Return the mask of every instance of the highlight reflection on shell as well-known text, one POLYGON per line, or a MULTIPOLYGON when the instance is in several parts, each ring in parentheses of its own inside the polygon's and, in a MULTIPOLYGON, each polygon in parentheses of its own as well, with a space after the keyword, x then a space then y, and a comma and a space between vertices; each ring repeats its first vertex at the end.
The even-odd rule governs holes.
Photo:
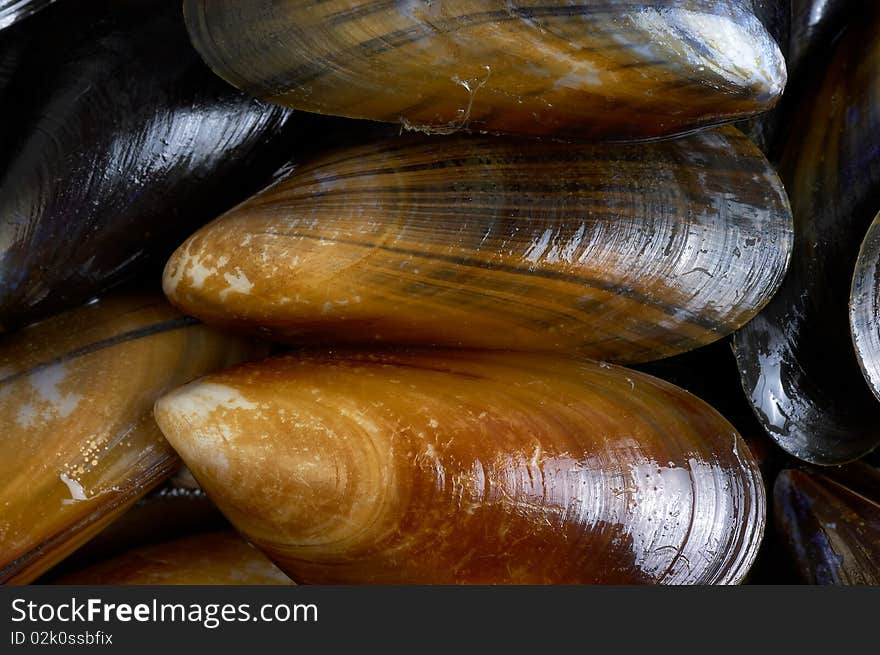
POLYGON ((78 585, 292 585, 292 581, 268 559, 233 531, 196 535, 156 545, 139 548, 59 579, 57 584, 78 585))
POLYGON ((735 129, 726 128, 673 141, 622 146, 597 146, 507 140, 491 137, 415 137, 391 139, 324 155, 202 229, 181 246, 166 266, 163 289, 171 300, 189 314, 220 325, 253 330, 293 343, 388 343, 502 349, 575 351, 590 358, 622 362, 646 361, 691 349, 718 339, 749 320, 768 301, 783 277, 791 246, 791 217, 782 185, 759 151, 735 129))
POLYGON ((0 74, 0 94, 10 96, 3 104, 0 138, 0 331, 12 329, 78 305, 115 286, 151 261, 163 261, 185 235, 258 190, 290 155, 292 112, 260 102, 228 86, 206 68, 189 42, 178 2, 165 0, 91 0, 58 3, 14 28, 15 35, 0 34, 0 65, 12 69, 0 74))
POLYGON ((230 529, 229 523, 198 485, 183 487, 177 485, 178 474, 174 474, 166 482, 138 500, 126 511, 118 516, 85 544, 53 568, 40 582, 55 583, 58 578, 120 555, 132 549, 165 542, 196 534, 230 529))
POLYGON ((4 431, 0 447, 0 582, 29 582, 87 540, 172 472, 180 460, 161 435, 150 411, 159 394, 211 370, 243 361, 257 352, 254 346, 239 338, 221 335, 172 309, 165 301, 153 295, 110 298, 59 316, 6 337, 0 344, 0 423, 4 431))
POLYGON ((802 66, 813 59, 825 56, 824 49, 838 34, 850 20, 860 20, 862 11, 868 3, 863 0, 797 0, 791 3, 791 36, 789 57, 790 69, 799 73, 802 66))
POLYGON ((347 0, 316 2, 265 0, 184 0, 187 23, 196 48, 215 71, 236 86, 266 100, 312 112, 401 123, 416 130, 446 133, 462 128, 494 133, 543 134, 614 138, 643 138, 674 134, 754 114, 772 107, 784 88, 787 73, 780 50, 752 12, 749 0, 695 3, 690 0, 641 1, 621 0, 579 4, 550 0, 539 5, 510 1, 444 0, 430 3, 347 0))
POLYGON ((56 0, 0 0, 0 29, 6 28, 23 19, 52 4, 56 0))
POLYGON ((854 460, 876 447, 880 439, 880 406, 866 388, 852 347, 847 306, 860 242, 880 206, 880 52, 880 4, 871 3, 865 14, 852 23, 831 52, 827 72, 803 99, 802 106, 783 155, 780 174, 790 195, 796 234, 790 269, 777 294, 761 313, 736 334, 734 341, 744 389, 768 432, 787 452, 815 464, 836 464, 854 460))
POLYGON ((653 377, 611 366, 545 355, 451 350, 444 351, 303 353, 276 358, 206 377, 160 398, 154 411, 161 429, 229 520, 298 583, 733 583, 741 581, 754 558, 763 528, 765 505, 759 472, 744 442, 722 417, 699 399, 653 377))
POLYGON ((880 584, 880 471, 863 463, 856 463, 846 467, 819 472, 813 471, 785 470, 779 475, 774 490, 776 522, 800 579, 807 584, 880 584))
POLYGON ((880 400, 880 213, 871 225, 862 244, 856 264, 851 291, 850 306, 850 326, 856 354, 863 373, 875 396, 880 400))

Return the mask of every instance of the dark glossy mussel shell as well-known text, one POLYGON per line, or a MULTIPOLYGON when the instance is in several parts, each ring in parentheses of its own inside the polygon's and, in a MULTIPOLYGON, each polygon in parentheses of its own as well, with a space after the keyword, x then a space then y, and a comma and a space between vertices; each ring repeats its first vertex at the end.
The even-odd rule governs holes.
POLYGON ((401 137, 327 153, 300 166, 294 173, 197 232, 179 248, 166 265, 163 289, 175 305, 207 322, 267 335, 290 343, 438 345, 475 348, 574 352, 600 361, 639 362, 668 356, 718 340, 752 318, 771 297, 783 277, 791 249, 792 226, 787 197, 775 173, 758 150, 738 131, 727 126, 677 140, 627 145, 593 145, 483 137, 401 137))
POLYGON ((217 79, 192 50, 177 0, 94 0, 56 4, 12 29, 27 32, 23 47, 15 52, 5 91, 0 87, 3 121, 0 125, 0 332, 79 304, 113 286, 144 264, 152 253, 161 261, 183 236, 257 190, 290 155, 290 138, 274 139, 287 125, 292 112, 253 99, 217 79), (15 102, 2 101, 6 94, 15 102))
POLYGON ((151 414, 157 396, 200 375, 265 353, 264 348, 241 338, 221 334, 174 310, 162 297, 155 295, 114 296, 57 316, 0 339, 0 582, 24 583, 33 580, 93 536, 174 471, 180 461, 163 437, 151 414))
POLYGON ((790 196, 795 226, 795 248, 788 274, 776 296, 759 315, 735 335, 734 342, 744 389, 768 432, 789 453, 815 464, 834 464, 854 460, 874 448, 880 441, 880 406, 864 383, 849 334, 848 305, 853 273, 861 241, 880 204, 880 38, 880 5, 874 5, 872 11, 851 25, 830 54, 831 61, 825 74, 805 97, 783 155, 780 173, 790 196))
POLYGON ((776 525, 800 580, 809 584, 880 584, 880 471, 865 464, 857 463, 842 468, 817 471, 786 470, 779 475, 774 490, 776 525))
POLYGON ((837 37, 847 24, 861 22, 865 11, 870 12, 870 5, 875 4, 874 0, 793 0, 791 4, 791 33, 788 54, 789 69, 795 74, 799 75, 804 72, 800 69, 809 62, 816 63, 822 56, 823 49, 837 37))
POLYGON ((560 0, 546 0, 538 5, 514 0, 446 0, 442 2, 335 0, 327 2, 291 0, 185 0, 184 9, 194 45, 218 75, 258 97, 305 111, 392 122, 429 133, 449 133, 463 128, 481 132, 614 139, 652 138, 672 135, 758 113, 774 106, 784 88, 787 72, 779 49, 753 12, 750 0, 695 2, 691 0, 612 0, 574 4, 560 0))

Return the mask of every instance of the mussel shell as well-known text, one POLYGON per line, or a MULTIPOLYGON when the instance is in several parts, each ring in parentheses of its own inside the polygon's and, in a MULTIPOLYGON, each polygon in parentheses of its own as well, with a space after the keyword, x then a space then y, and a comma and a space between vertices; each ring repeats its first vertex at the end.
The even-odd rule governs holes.
POLYGON ((634 369, 661 379, 695 395, 706 402, 731 423, 747 444, 752 455, 759 466, 766 485, 771 486, 788 459, 767 435, 741 390, 738 378, 738 368, 728 338, 686 353, 636 366, 634 369))
POLYGON ((790 69, 800 75, 802 67, 822 56, 822 52, 828 44, 832 42, 846 26, 848 22, 861 22, 862 13, 875 0, 797 0, 791 3, 791 33, 788 57, 790 69))
POLYGON ((259 189, 291 154, 291 112, 251 98, 220 81, 204 65, 189 43, 178 2, 171 0, 94 0, 57 4, 13 29, 27 32, 5 91, 0 129, 0 332, 83 303, 133 274, 154 253, 162 262, 185 235, 259 189))
POLYGON ((792 13, 792 0, 751 0, 752 10, 779 47, 784 57, 788 51, 791 31, 792 13))
POLYGON ((777 528, 782 535, 799 578, 807 584, 880 584, 880 494, 880 472, 864 464, 854 464, 840 470, 827 472, 790 470, 781 472, 774 489, 774 502, 777 528))
POLYGON ((482 132, 617 139, 648 138, 675 134, 757 113, 773 106, 784 88, 787 74, 781 52, 751 10, 750 0, 724 0, 703 4, 687 0, 642 1, 622 0, 575 4, 553 0, 537 5, 511 1, 444 0, 436 3, 347 0, 312 2, 265 0, 185 0, 184 8, 193 43, 210 66, 223 78, 260 98, 312 112, 393 122, 429 133, 448 133, 464 128, 482 132))
POLYGON ((744 389, 769 434, 789 453, 815 464, 834 464, 854 460, 880 443, 880 406, 865 386, 852 345, 847 308, 853 271, 861 241, 880 204, 880 75, 880 4, 861 20, 854 22, 833 50, 827 72, 805 98, 783 155, 780 173, 791 198, 796 234, 791 266, 780 290, 766 308, 734 336, 734 342, 744 389))
POLYGON ((871 225, 862 244, 857 261, 852 285, 850 303, 850 326, 856 354, 863 373, 873 393, 880 401, 880 213, 871 225))
POLYGON ((214 369, 237 363, 265 350, 240 338, 222 335, 175 311, 159 296, 111 297, 4 337, 0 351, 0 481, 0 582, 29 582, 78 547, 174 471, 180 461, 155 424, 151 410, 156 398, 167 390, 214 369))
POLYGON ((178 539, 189 535, 226 529, 232 527, 199 486, 181 487, 175 480, 178 474, 174 474, 169 480, 149 494, 137 500, 131 508, 119 516, 81 547, 49 571, 39 582, 54 583, 60 577, 120 555, 132 549, 178 539))
POLYGON ((56 0, 0 0, 0 30, 4 29, 52 4, 56 0))
POLYGON ((292 581, 261 553, 232 531, 203 534, 136 549, 58 580, 57 584, 78 585, 292 585, 292 581))
POLYGON ((155 412, 158 424, 208 493, 233 524, 298 583, 733 583, 741 580, 753 560, 764 527, 764 494, 759 472, 744 442, 726 420, 699 399, 653 377, 612 366, 546 355, 471 351, 401 351, 389 352, 298 353, 203 378, 159 399, 155 412))
POLYGON ((778 178, 757 149, 735 129, 723 128, 674 141, 612 146, 507 140, 493 137, 405 137, 333 152, 299 167, 296 172, 199 231, 179 248, 165 268, 164 289, 169 298, 187 313, 216 324, 259 332, 293 343, 385 343, 523 350, 575 351, 590 358, 622 362, 645 361, 681 352, 716 340, 749 320, 770 298, 783 277, 790 251, 792 230, 787 199, 778 178))

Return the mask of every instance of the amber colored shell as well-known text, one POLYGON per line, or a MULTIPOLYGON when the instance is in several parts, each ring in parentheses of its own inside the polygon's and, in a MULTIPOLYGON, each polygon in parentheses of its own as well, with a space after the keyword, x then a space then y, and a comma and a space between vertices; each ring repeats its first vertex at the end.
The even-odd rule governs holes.
POLYGON ((164 433, 229 520, 298 583, 731 583, 741 581, 755 557, 764 524, 765 500, 759 472, 743 440, 717 412, 695 397, 658 379, 617 367, 544 355, 465 351, 342 352, 289 355, 211 375, 164 396, 156 405, 156 418, 164 433))
POLYGON ((256 96, 305 111, 393 122, 427 132, 447 133, 464 128, 486 132, 520 134, 551 134, 597 138, 644 138, 670 135, 764 111, 774 106, 786 83, 785 63, 778 47, 754 14, 748 0, 721 0, 699 3, 688 0, 611 0, 574 4, 557 0, 528 4, 512 0, 464 0, 377 2, 366 0, 184 0, 184 10, 194 45, 209 65, 224 79, 256 96))
POLYGON ((574 351, 593 359, 621 362, 646 361, 682 352, 719 339, 750 319, 768 301, 783 278, 791 247, 792 224, 787 199, 776 174, 756 148, 735 129, 726 128, 669 142, 623 146, 597 146, 527 142, 486 137, 413 137, 387 140, 325 155, 203 228, 181 246, 165 266, 164 291, 175 305, 207 322, 255 331, 292 343, 387 343, 500 349, 574 351))
POLYGON ((0 482, 0 582, 29 582, 79 546, 175 470, 179 460, 153 421, 151 407, 160 394, 209 371, 242 361, 255 353, 255 347, 241 338, 224 336, 180 314, 157 296, 122 296, 104 300, 32 326, 0 341, 0 482))
POLYGON ((84 585, 289 585, 293 582, 268 559, 233 531, 202 534, 133 550, 112 559, 57 580, 57 584, 84 585))

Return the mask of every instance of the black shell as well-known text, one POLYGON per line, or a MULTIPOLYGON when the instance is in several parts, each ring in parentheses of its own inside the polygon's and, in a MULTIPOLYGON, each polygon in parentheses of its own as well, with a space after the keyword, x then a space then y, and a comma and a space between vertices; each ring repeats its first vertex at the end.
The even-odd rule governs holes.
POLYGON ((880 205, 880 45, 880 5, 851 25, 829 56, 829 67, 800 105, 800 113, 784 151, 780 172, 790 196, 795 226, 795 246, 789 271, 779 291, 763 312, 736 334, 734 341, 744 389, 769 434, 789 453, 815 464, 836 464, 853 460, 876 447, 880 439, 880 406, 865 384, 856 359, 849 330, 848 307, 851 280, 862 237, 880 205))
POLYGON ((788 51, 788 59, 790 70, 800 72, 800 67, 812 57, 821 56, 821 52, 841 31, 849 20, 858 18, 863 10, 870 4, 874 4, 876 0, 795 0, 791 5, 791 30, 788 51))
POLYGON ((289 156, 291 112, 248 97, 219 80, 206 68, 188 42, 179 2, 172 0, 92 0, 85 2, 60 3, 6 32, 17 32, 6 48, 0 42, 0 103, 7 94, 16 102, 3 104, 3 120, 0 126, 0 332, 78 304, 114 285, 132 273, 153 252, 161 260, 178 239, 260 188, 289 156), (271 137, 284 128, 286 138, 271 142, 271 137))
POLYGON ((799 579, 808 584, 880 584, 880 471, 865 464, 859 463, 840 468, 821 471, 784 470, 777 479, 774 490, 776 525, 799 579))

